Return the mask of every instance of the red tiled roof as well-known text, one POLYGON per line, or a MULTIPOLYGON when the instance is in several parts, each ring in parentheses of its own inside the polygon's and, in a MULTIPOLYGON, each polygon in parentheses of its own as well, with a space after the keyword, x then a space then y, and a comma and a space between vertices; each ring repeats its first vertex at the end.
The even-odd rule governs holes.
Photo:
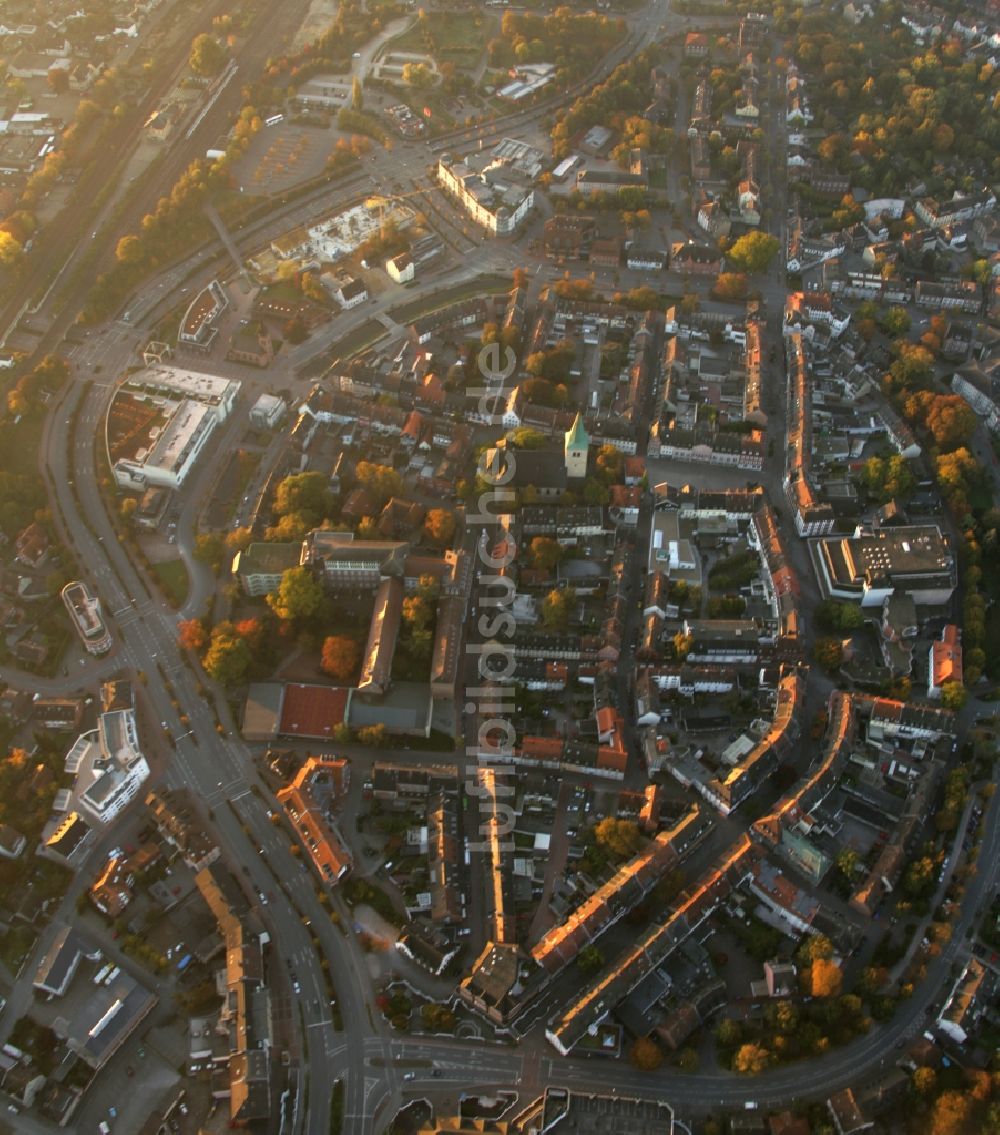
POLYGON ((289 735, 308 737, 329 738, 336 726, 344 722, 350 690, 345 688, 288 683, 285 687, 279 733, 289 735))

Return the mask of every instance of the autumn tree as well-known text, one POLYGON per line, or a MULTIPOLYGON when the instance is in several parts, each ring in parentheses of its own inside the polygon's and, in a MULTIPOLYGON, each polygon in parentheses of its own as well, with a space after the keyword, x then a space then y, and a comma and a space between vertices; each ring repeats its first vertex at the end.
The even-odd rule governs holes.
POLYGON ((606 484, 613 484, 621 481, 624 462, 624 457, 621 451, 611 444, 603 444, 598 451, 595 460, 595 466, 597 474, 606 484))
POLYGON ((117 261, 122 264, 131 265, 140 263, 144 258, 144 250, 139 237, 132 235, 125 235, 117 242, 115 254, 117 261))
POLYGON ((926 421, 926 425, 939 449, 949 452, 967 444, 972 437, 977 425, 976 414, 960 395, 937 395, 930 406, 926 421))
POLYGON ((930 1135, 962 1135, 969 1130, 968 1125, 971 1115, 973 1103, 969 1096, 959 1091, 945 1091, 937 1098, 932 1112, 930 1135))
POLYGON ((385 725, 381 722, 371 726, 364 727, 358 730, 357 737, 358 741, 362 744, 376 747, 380 747, 385 744, 387 733, 385 725))
POLYGON ((360 649, 358 643, 349 637, 341 635, 331 635, 324 640, 322 648, 321 667, 326 674, 339 681, 346 682, 351 680, 356 673, 360 659, 360 649))
POLYGON ((553 538, 544 536, 534 536, 529 546, 529 554, 533 565, 538 569, 549 572, 553 571, 560 561, 563 554, 562 546, 553 538))
POLYGON ((235 633, 246 642, 254 658, 258 660, 267 652, 268 648, 267 638, 268 628, 263 619, 256 617, 242 619, 234 624, 235 633))
POLYGON ((266 600, 278 618, 292 620, 309 618, 315 615, 320 609, 324 599, 322 584, 306 567, 298 566, 286 570, 283 574, 277 591, 268 595, 266 600))
POLYGON ((650 1037, 639 1037, 634 1043, 630 1051, 630 1059, 637 1068, 646 1071, 652 1071, 659 1067, 663 1059, 663 1053, 658 1044, 650 1037))
POLYGON ((542 601, 541 616, 544 627, 551 631, 563 631, 567 629, 576 599, 575 589, 569 588, 556 588, 549 592, 542 601))
POLYGON ((595 826, 594 833, 597 844, 615 858, 629 858, 634 856, 647 842, 638 825, 633 821, 610 817, 606 817, 595 826))
POLYGON ((742 301, 746 299, 748 291, 747 275, 741 273, 728 272, 719 274, 712 289, 712 298, 720 301, 731 302, 742 301))
POLYGON ((812 996, 822 998, 828 998, 838 996, 842 985, 842 975, 840 967, 834 960, 826 958, 817 958, 812 965, 810 973, 810 988, 812 996))
POLYGON ((248 526, 241 526, 232 530, 226 534, 224 541, 226 549, 232 554, 244 551, 253 541, 254 534, 252 528, 248 526))
POLYGON ((352 81, 351 104, 352 109, 360 112, 363 108, 363 90, 361 78, 356 75, 352 81))
POLYGON ((182 649, 191 650, 200 654, 205 648, 209 640, 208 632, 202 620, 193 618, 180 622, 178 626, 178 644, 182 649))
POLYGON ((734 1055, 732 1067, 735 1072, 745 1075, 759 1075, 768 1067, 771 1057, 770 1052, 761 1044, 750 1042, 740 1046, 734 1055))
POLYGON ((9 269, 18 266, 23 256, 23 246, 8 232, 0 229, 0 267, 9 269))
POLYGON ((450 544, 454 536, 456 528, 455 516, 451 511, 444 509, 431 509, 427 514, 424 521, 424 529, 427 536, 434 544, 443 547, 450 544))
POLYGON ((207 650, 203 659, 203 665, 207 674, 222 685, 228 687, 240 685, 246 678, 253 660, 252 651, 247 641, 237 633, 235 626, 231 622, 225 621, 213 628, 207 650))

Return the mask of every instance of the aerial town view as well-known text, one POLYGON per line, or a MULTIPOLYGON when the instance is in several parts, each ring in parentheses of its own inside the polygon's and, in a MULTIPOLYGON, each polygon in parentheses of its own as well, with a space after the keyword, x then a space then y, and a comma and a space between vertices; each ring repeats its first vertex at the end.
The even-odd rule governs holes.
POLYGON ((1000 0, 180 0, 0 0, 0 1135, 446 1135, 1000 1135, 1000 0))

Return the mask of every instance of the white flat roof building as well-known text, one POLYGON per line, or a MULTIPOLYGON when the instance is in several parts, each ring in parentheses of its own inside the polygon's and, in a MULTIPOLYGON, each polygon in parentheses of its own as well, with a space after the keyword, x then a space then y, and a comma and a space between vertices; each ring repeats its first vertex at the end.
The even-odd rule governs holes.
POLYGON ((139 747, 135 715, 132 709, 104 713, 99 717, 97 730, 80 736, 67 755, 66 770, 77 777, 76 791, 82 807, 104 824, 115 819, 139 793, 150 772, 149 765, 139 747))
POLYGON ((178 489, 183 483, 215 429, 232 411, 240 390, 240 381, 165 365, 156 365, 129 377, 120 386, 115 399, 131 399, 133 403, 153 402, 160 409, 161 417, 131 453, 119 455, 113 462, 116 481, 125 488, 143 489, 151 486, 178 489))

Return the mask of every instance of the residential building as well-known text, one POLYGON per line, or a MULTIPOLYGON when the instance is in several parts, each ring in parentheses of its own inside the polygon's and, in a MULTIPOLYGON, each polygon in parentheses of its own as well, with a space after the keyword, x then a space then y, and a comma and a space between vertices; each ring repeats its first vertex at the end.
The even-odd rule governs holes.
POLYGON ((343 759, 308 756, 292 782, 277 791, 277 798, 283 805, 293 828, 313 866, 323 882, 331 884, 339 882, 353 865, 350 851, 340 835, 332 814, 333 804, 347 793, 349 785, 349 763, 343 759))
POLYGON ((274 429, 285 417, 288 408, 285 401, 282 397, 264 392, 260 394, 250 411, 250 422, 255 428, 265 430, 274 429))
POLYGON ((941 638, 931 645, 928 662, 928 697, 938 699, 941 695, 942 686, 947 682, 953 682, 961 685, 963 680, 961 632, 959 627, 949 623, 942 630, 941 638))
POLYGON ((214 280, 194 297, 184 314, 178 333, 178 346, 206 353, 211 350, 218 332, 217 321, 230 303, 221 284, 214 280))
POLYGON ((394 282, 402 284, 412 281, 415 277, 415 264, 409 252, 403 252, 385 261, 385 271, 394 282))

